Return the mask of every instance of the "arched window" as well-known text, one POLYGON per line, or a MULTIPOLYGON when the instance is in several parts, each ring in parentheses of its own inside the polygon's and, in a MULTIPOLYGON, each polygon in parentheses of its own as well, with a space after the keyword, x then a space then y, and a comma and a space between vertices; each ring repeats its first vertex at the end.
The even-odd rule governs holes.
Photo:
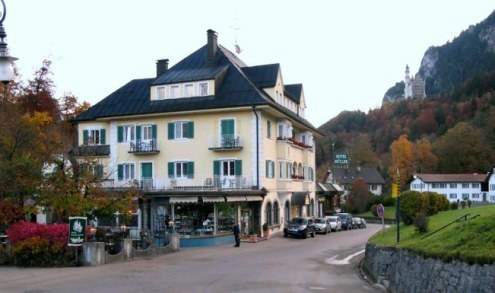
POLYGON ((275 225, 279 225, 280 223, 279 206, 278 201, 275 201, 273 205, 273 224, 275 225))
POLYGON ((265 209, 266 217, 265 215, 266 221, 266 223, 270 226, 274 225, 273 224, 272 211, 272 206, 271 202, 267 202, 266 207, 266 211, 265 209))

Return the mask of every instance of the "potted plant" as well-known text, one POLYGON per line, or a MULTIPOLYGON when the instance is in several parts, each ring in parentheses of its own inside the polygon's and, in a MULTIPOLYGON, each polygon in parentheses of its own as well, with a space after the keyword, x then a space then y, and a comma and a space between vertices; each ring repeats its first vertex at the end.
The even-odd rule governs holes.
POLYGON ((269 227, 267 223, 264 223, 262 227, 263 233, 263 238, 267 238, 265 239, 269 238, 269 227))
POLYGON ((257 234, 256 234, 254 229, 252 228, 250 228, 249 233, 250 241, 254 243, 258 241, 257 234))

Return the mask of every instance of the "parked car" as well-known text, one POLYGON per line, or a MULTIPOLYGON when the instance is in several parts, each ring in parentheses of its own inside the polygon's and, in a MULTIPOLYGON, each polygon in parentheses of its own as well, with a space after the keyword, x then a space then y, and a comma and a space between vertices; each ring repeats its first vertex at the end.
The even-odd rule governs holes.
POLYGON ((314 220, 315 224, 315 232, 318 233, 326 234, 331 232, 330 222, 328 218, 326 217, 322 217, 324 218, 317 218, 314 220))
POLYGON ((366 220, 364 218, 360 218, 360 216, 357 221, 357 227, 361 229, 366 228, 366 220))
POLYGON ((284 228, 284 237, 286 237, 290 235, 294 236, 298 236, 306 239, 309 234, 311 237, 315 237, 315 232, 316 234, 314 220, 313 218, 305 217, 297 217, 292 219, 291 219, 287 226, 287 227, 284 228))
POLYGON ((359 219, 358 221, 359 218, 357 217, 353 217, 352 220, 352 229, 358 229, 359 224, 358 223, 359 219))
POLYGON ((340 219, 340 217, 336 216, 329 216, 327 217, 328 219, 330 224, 331 230, 336 232, 337 231, 342 231, 342 223, 340 219))
POLYGON ((337 213, 336 216, 337 216, 341 219, 342 225, 342 229, 344 230, 348 230, 353 229, 352 219, 352 215, 348 213, 337 213))

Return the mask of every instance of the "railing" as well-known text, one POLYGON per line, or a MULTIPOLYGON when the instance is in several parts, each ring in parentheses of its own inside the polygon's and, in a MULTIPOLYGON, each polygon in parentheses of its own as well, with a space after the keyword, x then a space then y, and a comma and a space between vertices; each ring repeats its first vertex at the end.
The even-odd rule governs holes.
POLYGON ((117 180, 113 181, 109 180, 105 182, 104 188, 128 188, 133 187, 144 190, 183 190, 187 191, 202 190, 234 190, 251 189, 254 183, 251 177, 243 176, 194 176, 194 178, 163 178, 165 177, 125 180, 117 180))
POLYGON ((469 221, 467 220, 471 220, 480 216, 481 215, 476 215, 468 219, 468 217, 470 214, 468 213, 449 223, 428 234, 421 238, 422 239, 424 239, 442 230, 455 223, 469 221))
POLYGON ((211 138, 209 150, 239 150, 243 148, 244 147, 244 143, 243 139, 239 136, 233 135, 223 135, 219 136, 215 136, 211 138))
POLYGON ((108 156, 110 153, 110 146, 108 145, 82 145, 72 149, 71 152, 74 156, 108 156))
POLYGON ((135 142, 131 141, 130 144, 129 153, 139 154, 143 154, 158 153, 159 151, 157 141, 156 139, 153 139, 144 141, 140 140, 136 140, 135 142))

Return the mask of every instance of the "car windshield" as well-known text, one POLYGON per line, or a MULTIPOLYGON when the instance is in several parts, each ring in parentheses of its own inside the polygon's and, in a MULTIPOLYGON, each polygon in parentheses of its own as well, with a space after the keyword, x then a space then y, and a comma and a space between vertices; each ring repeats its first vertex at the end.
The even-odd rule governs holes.
POLYGON ((302 218, 295 218, 291 219, 290 223, 293 224, 306 224, 307 222, 307 220, 302 218))
POLYGON ((342 219, 346 219, 348 217, 344 214, 339 214, 338 216, 342 219))
POLYGON ((321 219, 319 218, 320 219, 315 219, 315 223, 325 223, 325 219, 321 219))
POLYGON ((331 223, 332 222, 336 222, 337 219, 335 218, 330 218, 331 223))

